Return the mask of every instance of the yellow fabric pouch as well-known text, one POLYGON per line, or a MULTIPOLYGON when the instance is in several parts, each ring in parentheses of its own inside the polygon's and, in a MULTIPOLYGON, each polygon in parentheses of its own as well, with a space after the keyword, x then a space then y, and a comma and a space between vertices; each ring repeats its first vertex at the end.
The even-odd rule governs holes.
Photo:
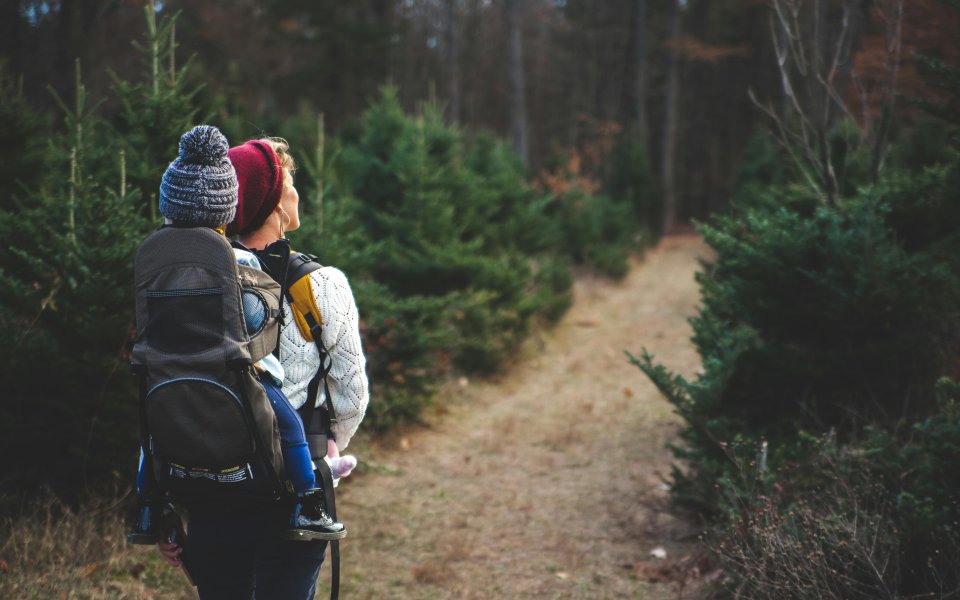
POLYGON ((314 340, 311 330, 313 325, 323 325, 322 316, 317 306, 312 286, 312 279, 307 273, 289 287, 291 310, 296 324, 302 336, 308 341, 313 342, 314 340))

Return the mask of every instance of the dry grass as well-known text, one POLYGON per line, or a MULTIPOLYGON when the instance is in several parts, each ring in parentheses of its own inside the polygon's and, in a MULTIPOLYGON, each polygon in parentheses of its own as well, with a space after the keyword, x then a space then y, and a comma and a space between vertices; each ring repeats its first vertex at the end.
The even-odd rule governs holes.
POLYGON ((9 600, 105 599, 156 600, 183 600, 196 598, 192 589, 185 581, 182 574, 162 563, 159 555, 153 548, 129 546, 124 538, 126 529, 120 503, 101 500, 89 500, 72 509, 49 494, 44 499, 5 512, 0 529, 0 597, 9 600))
POLYGON ((769 498, 759 497, 754 505, 744 512, 744 516, 714 549, 726 568, 741 580, 735 591, 736 598, 774 599, 872 600, 878 598, 896 598, 897 563, 898 543, 893 525, 885 515, 857 512, 853 515, 831 514, 829 510, 823 510, 820 500, 813 505, 803 500, 785 514, 769 498))
POLYGON ((448 584, 456 579, 456 573, 448 562, 443 560, 439 561, 434 561, 425 562, 415 566, 412 570, 413 579, 419 584, 423 584, 439 586, 448 584))

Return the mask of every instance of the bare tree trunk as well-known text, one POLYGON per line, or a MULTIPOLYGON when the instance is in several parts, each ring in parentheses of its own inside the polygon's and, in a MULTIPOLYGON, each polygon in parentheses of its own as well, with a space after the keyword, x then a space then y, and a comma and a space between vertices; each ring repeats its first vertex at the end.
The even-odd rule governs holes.
POLYGON ((520 7, 521 0, 506 0, 505 5, 507 44, 508 67, 510 90, 510 119, 514 148, 526 165, 529 159, 525 101, 525 78, 524 74, 522 40, 520 24, 520 7))
MULTIPOLYGON (((833 109, 835 105, 834 99, 830 97, 828 86, 823 89, 818 87, 811 90, 811 102, 818 124, 816 142, 820 161, 826 166, 821 175, 821 182, 830 203, 834 203, 838 190, 838 183, 828 139, 828 134, 834 122, 833 109)), ((829 34, 828 6, 825 2, 815 1, 813 5, 814 36, 813 53, 813 72, 819 74, 827 72, 827 56, 831 55, 830 48, 832 41, 829 34)))
MULTIPOLYGON (((871 176, 875 179, 878 175, 888 134, 882 115, 879 123, 873 123, 865 110, 863 128, 856 137, 831 142, 830 133, 839 117, 856 120, 845 99, 848 83, 858 81, 851 71, 852 54, 860 42, 866 16, 866 4, 860 0, 848 0, 838 3, 827 0, 772 0, 771 29, 784 95, 784 106, 777 110, 770 104, 761 104, 751 92, 751 98, 772 120, 777 136, 808 185, 819 193, 825 204, 835 206, 843 192, 847 157, 854 150, 872 141, 876 150, 871 165, 871 176)), ((891 106, 895 96, 895 82, 899 59, 903 0, 874 0, 872 6, 885 14, 888 85, 881 87, 881 106, 891 106)))
MULTIPOLYGON (((411 91, 417 89, 415 78, 414 41, 415 36, 410 27, 402 27, 401 32, 403 48, 403 57, 400 71, 399 92, 399 96, 401 100, 408 99, 411 95, 411 91)), ((410 20, 410 10, 405 2, 399 3, 401 14, 400 23, 407 24, 410 20)), ((404 103, 405 107, 410 104, 404 103)))
POLYGON ((883 86, 883 94, 884 100, 881 104, 881 113, 879 122, 872 132, 873 138, 870 171, 872 181, 877 182, 888 147, 895 103, 897 98, 897 81, 902 55, 902 35, 904 0, 893 0, 883 7, 882 18, 885 26, 886 70, 886 76, 883 86))
POLYGON ((636 122, 637 132, 644 149, 648 154, 648 120, 646 100, 647 83, 646 48, 647 0, 636 0, 635 39, 636 46, 635 51, 636 68, 635 91, 636 122))
POLYGON ((459 39, 457 11, 457 0, 446 0, 446 52, 448 96, 447 119, 449 124, 457 124, 460 120, 460 87, 459 52, 459 39))
POLYGON ((324 214, 324 174, 325 130, 325 116, 323 112, 319 112, 317 120, 317 144, 315 148, 316 182, 315 210, 319 233, 323 234, 324 214))
POLYGON ((725 186, 724 170, 721 165, 721 142, 719 137, 712 135, 709 139, 707 153, 707 182, 708 188, 705 195, 706 202, 697 218, 703 218, 719 208, 722 204, 723 200, 721 193, 725 186))
MULTIPOLYGON (((667 91, 665 98, 665 124, 664 128, 661 173, 661 186, 663 198, 663 210, 662 233, 669 234, 676 225, 678 209, 678 200, 675 184, 675 166, 678 131, 679 95, 679 72, 680 62, 676 48, 669 51, 667 91)), ((683 0, 673 0, 671 19, 671 41, 678 40, 681 33, 682 4, 683 0)))

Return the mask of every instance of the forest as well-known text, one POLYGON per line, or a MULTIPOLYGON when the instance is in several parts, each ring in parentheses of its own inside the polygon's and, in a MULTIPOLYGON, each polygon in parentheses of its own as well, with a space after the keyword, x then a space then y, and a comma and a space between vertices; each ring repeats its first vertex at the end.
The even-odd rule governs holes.
MULTIPOLYGON (((578 280, 624 282, 658 243, 693 234, 709 248, 695 277, 699 298, 689 323, 701 368, 684 374, 656 355, 649 332, 637 331, 621 362, 657 388, 675 416, 666 484, 670 513, 703 533, 694 551, 698 572, 722 573, 697 584, 697 596, 720 598, 948 598, 960 592, 960 192, 960 4, 952 0, 381 0, 365 1, 15 0, 0 4, 0 331, 4 390, 0 411, 0 596, 16 597, 51 566, 23 560, 22 528, 95 499, 117 508, 97 520, 129 510, 137 444, 137 389, 128 369, 134 335, 132 272, 137 245, 161 223, 157 208, 159 183, 183 133, 198 123, 216 124, 233 145, 265 135, 287 138, 296 160, 303 226, 292 242, 348 274, 358 303, 372 396, 363 429, 370 437, 398 435, 438 410, 450 385, 513 373, 528 342, 557 327, 580 298, 578 280), (48 498, 47 516, 30 514, 37 498, 48 498)), ((122 553, 115 539, 99 551, 122 553)), ((176 588, 161 576, 154 589, 176 588)))

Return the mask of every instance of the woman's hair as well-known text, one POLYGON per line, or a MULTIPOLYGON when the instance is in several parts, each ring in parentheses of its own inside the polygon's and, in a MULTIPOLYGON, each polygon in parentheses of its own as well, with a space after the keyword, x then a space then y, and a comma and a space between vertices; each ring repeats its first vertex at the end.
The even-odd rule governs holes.
POLYGON ((296 165, 292 156, 289 152, 289 144, 285 139, 278 137, 265 137, 257 140, 268 145, 274 150, 278 157, 281 166, 291 179, 296 171, 296 165))

